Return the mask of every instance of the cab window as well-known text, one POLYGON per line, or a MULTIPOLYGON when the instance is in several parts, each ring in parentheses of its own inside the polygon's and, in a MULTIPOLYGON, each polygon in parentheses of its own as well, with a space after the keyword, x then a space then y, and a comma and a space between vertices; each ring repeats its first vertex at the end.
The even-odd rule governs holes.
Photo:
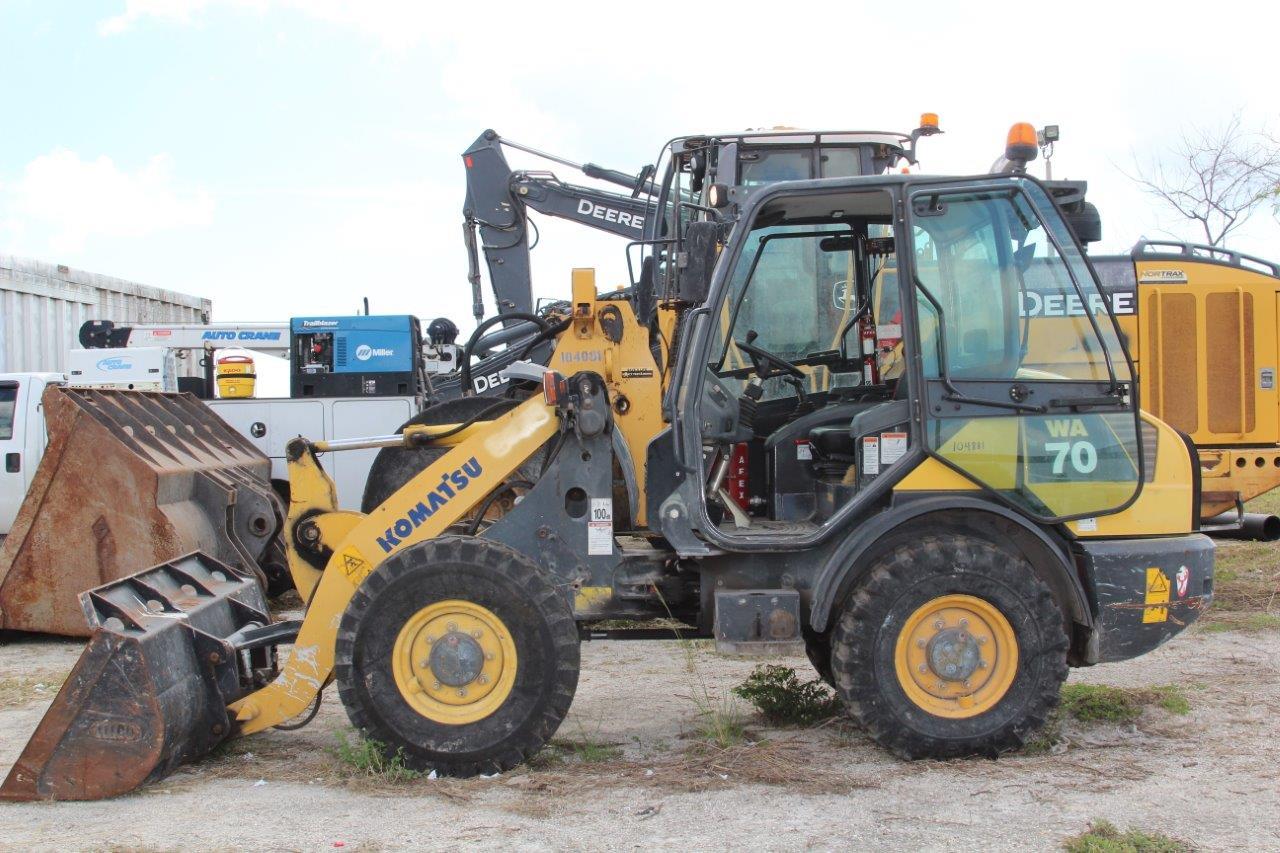
POLYGON ((7 440, 12 439, 14 430, 15 413, 18 385, 11 383, 6 384, 0 384, 0 440, 7 440))

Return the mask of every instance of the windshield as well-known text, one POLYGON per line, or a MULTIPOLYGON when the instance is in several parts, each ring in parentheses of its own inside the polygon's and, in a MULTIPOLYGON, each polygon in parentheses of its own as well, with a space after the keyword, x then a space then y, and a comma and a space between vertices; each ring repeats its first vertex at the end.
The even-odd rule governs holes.
POLYGON ((1129 367, 1099 287, 1051 201, 1031 181, 1011 180, 1005 188, 920 190, 912 195, 911 256, 914 260, 918 341, 930 401, 925 440, 935 454, 1026 511, 1045 520, 1105 514, 1127 505, 1140 487, 1141 446, 1129 367))
POLYGON ((938 377, 944 360, 950 377, 991 379, 1036 378, 1038 374, 1089 380, 1129 379, 1128 369, 1102 294, 1066 232, 1054 233, 1054 225, 1063 225, 1046 196, 1035 185, 1030 186, 1054 214, 1042 220, 1031 195, 1016 190, 955 194, 917 199, 913 246, 920 300, 922 350, 927 376, 938 377), (938 308, 946 317, 945 335, 939 335, 938 308))

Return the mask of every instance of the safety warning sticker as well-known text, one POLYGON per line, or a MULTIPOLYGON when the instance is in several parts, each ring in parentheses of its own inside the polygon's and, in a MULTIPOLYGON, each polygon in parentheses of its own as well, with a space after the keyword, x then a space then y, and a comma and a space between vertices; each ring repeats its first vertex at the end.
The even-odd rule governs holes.
POLYGON ((878 436, 868 436, 863 438, 863 466, 862 473, 867 476, 879 475, 880 469, 880 440, 878 436))
POLYGON ((812 460, 812 445, 806 440, 796 440, 796 457, 798 461, 807 461, 812 460))
POLYGON ((611 555, 613 551, 613 531, 612 498, 592 498, 588 523, 588 555, 611 555))
POLYGON ((1146 589, 1144 598, 1143 623, 1165 622, 1168 618, 1168 610, 1167 605, 1170 599, 1170 582, 1168 577, 1160 568, 1152 567, 1146 570, 1146 589))
POLYGON ((896 462, 906 453, 908 437, 906 432, 886 432, 880 434, 880 458, 883 465, 888 466, 896 462))

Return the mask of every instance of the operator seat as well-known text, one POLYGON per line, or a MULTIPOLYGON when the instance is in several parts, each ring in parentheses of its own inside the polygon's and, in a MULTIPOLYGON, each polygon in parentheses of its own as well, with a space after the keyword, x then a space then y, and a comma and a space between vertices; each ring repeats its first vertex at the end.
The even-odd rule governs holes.
POLYGON ((850 420, 844 423, 820 425, 809 430, 809 438, 813 450, 815 471, 819 476, 843 479, 851 466, 857 466, 857 442, 863 436, 896 426, 910 418, 909 403, 906 399, 906 382, 899 380, 892 399, 859 407, 850 420))

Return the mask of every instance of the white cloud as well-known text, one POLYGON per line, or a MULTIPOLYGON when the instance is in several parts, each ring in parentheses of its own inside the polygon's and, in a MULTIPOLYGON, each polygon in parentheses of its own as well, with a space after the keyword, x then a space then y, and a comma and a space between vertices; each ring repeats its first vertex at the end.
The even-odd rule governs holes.
POLYGON ((38 229, 46 233, 49 248, 57 252, 77 252, 92 237, 136 238, 167 230, 208 224, 212 221, 213 201, 207 191, 181 189, 173 179, 171 159, 162 153, 151 158, 146 165, 133 172, 122 170, 106 155, 86 161, 73 151, 59 148, 29 162, 18 180, 0 188, 3 218, 24 223, 29 233, 38 229))

